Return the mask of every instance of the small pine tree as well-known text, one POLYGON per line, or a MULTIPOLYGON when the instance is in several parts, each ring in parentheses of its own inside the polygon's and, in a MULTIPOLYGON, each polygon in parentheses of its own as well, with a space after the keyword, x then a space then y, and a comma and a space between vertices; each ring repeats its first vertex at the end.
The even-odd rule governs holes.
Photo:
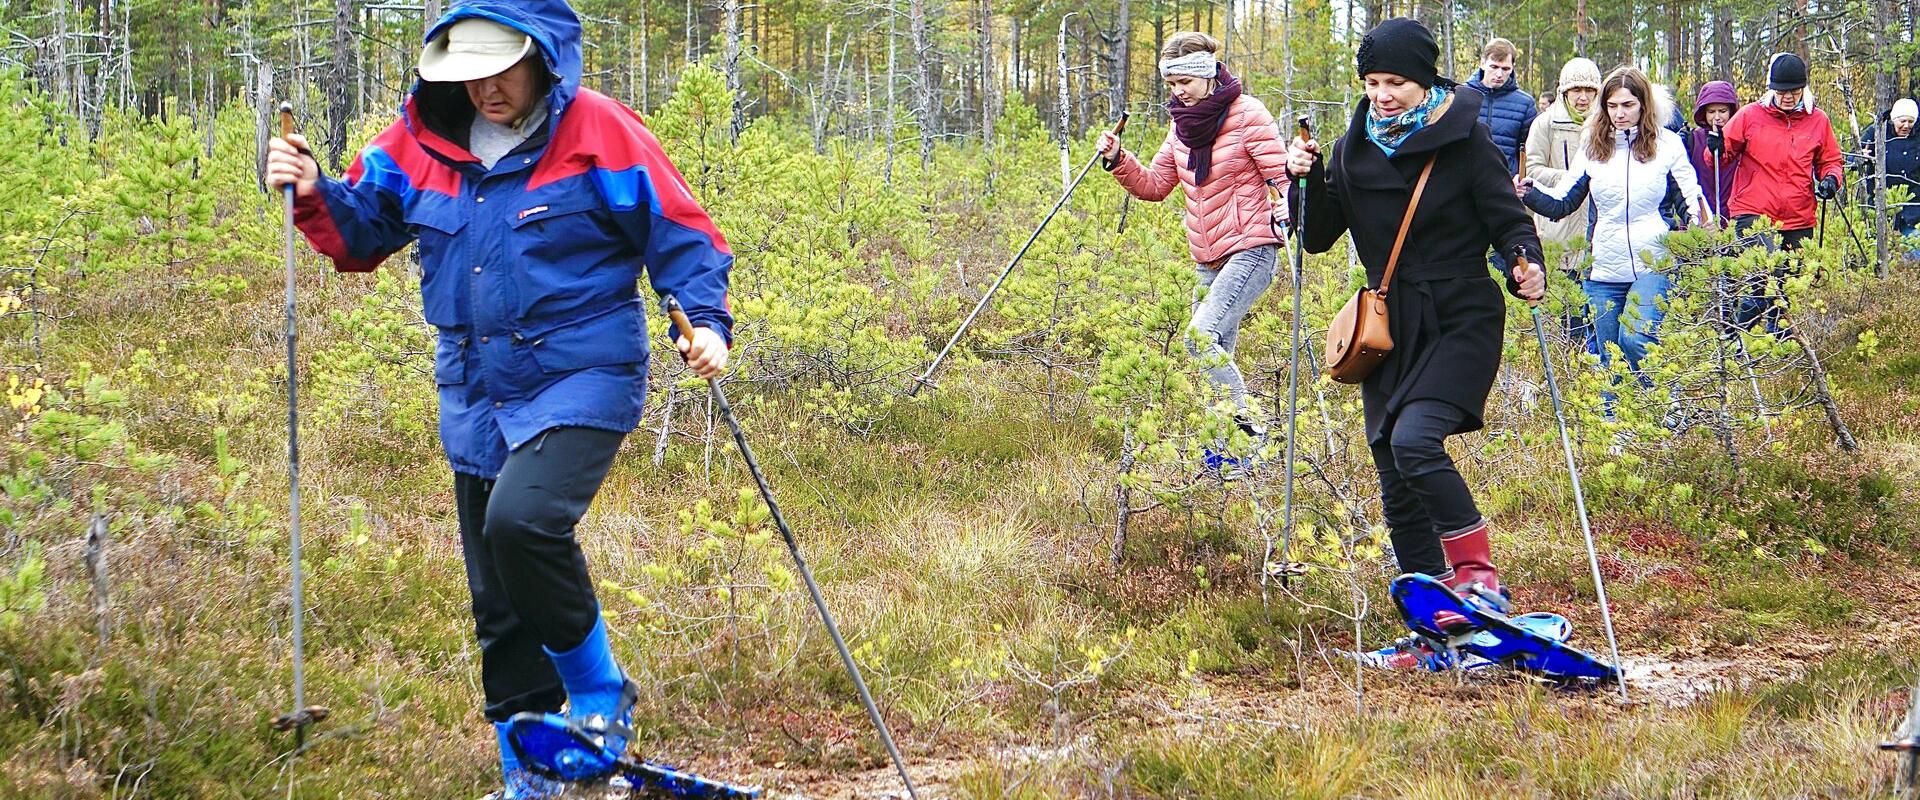
POLYGON ((134 270, 154 264, 169 272, 200 262, 215 238, 214 219, 217 194, 208 190, 203 181, 199 134, 194 131, 191 119, 177 110, 175 101, 168 99, 157 118, 135 122, 136 135, 101 140, 126 149, 112 153, 113 172, 108 206, 109 224, 101 234, 108 244, 121 248, 115 263, 122 269, 134 270))

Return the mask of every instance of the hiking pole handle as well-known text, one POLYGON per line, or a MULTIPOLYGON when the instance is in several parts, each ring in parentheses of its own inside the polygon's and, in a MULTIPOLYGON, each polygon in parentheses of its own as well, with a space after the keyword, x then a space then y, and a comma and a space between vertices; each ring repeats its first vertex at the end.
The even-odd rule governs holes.
POLYGON ((690 342, 694 339, 694 329, 683 308, 674 295, 666 295, 662 300, 662 306, 672 323, 679 337, 690 342))
POLYGON ((1126 126, 1130 118, 1130 111, 1122 110, 1111 131, 1117 136, 1123 134, 1126 126))
MULTIPOLYGON (((1515 245, 1512 250, 1510 274, 1518 272, 1520 267, 1525 266, 1531 263, 1527 258, 1524 246, 1520 245, 1515 245)), ((1545 298, 1546 278, 1543 265, 1542 268, 1542 294, 1541 298, 1526 300, 1531 310, 1536 312, 1545 298)))
POLYGON ((281 138, 285 139, 293 134, 293 108, 291 103, 283 100, 278 109, 281 126, 281 138))

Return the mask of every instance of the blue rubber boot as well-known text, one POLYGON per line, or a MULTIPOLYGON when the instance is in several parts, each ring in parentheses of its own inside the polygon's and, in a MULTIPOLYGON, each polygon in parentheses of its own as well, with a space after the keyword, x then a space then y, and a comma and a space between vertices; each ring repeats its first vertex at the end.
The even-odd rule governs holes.
POLYGON ((591 780, 611 776, 634 734, 631 724, 631 710, 638 697, 638 687, 625 677, 613 660, 604 619, 599 619, 587 638, 575 648, 560 653, 547 649, 568 695, 567 715, 522 713, 510 720, 512 746, 524 766, 539 775, 569 782, 591 780))

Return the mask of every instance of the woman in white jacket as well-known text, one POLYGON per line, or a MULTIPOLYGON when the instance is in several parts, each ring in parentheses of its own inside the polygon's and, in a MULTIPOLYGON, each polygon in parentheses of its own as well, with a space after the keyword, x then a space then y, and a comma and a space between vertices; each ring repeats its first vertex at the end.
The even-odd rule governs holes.
POLYGON ((1558 187, 1542 187, 1523 179, 1517 186, 1526 205, 1539 214, 1556 220, 1567 217, 1590 198, 1589 229, 1593 264, 1582 284, 1594 318, 1593 325, 1603 368, 1611 362, 1611 344, 1636 372, 1648 346, 1656 340, 1657 328, 1665 312, 1659 306, 1670 285, 1665 269, 1667 224, 1659 212, 1670 181, 1678 186, 1698 222, 1705 223, 1703 194, 1682 139, 1658 124, 1672 115, 1672 96, 1633 67, 1620 67, 1607 76, 1601 91, 1602 110, 1588 116, 1584 126, 1584 145, 1558 187))

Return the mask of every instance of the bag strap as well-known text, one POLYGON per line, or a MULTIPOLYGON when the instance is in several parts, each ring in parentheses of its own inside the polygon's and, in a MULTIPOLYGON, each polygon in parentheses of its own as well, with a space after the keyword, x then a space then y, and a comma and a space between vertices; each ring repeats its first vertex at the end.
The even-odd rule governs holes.
POLYGON ((1422 195, 1438 155, 1437 151, 1424 166, 1415 186, 1408 206, 1399 229, 1380 285, 1375 291, 1380 297, 1385 297, 1390 283, 1396 270, 1402 248, 1422 195))

